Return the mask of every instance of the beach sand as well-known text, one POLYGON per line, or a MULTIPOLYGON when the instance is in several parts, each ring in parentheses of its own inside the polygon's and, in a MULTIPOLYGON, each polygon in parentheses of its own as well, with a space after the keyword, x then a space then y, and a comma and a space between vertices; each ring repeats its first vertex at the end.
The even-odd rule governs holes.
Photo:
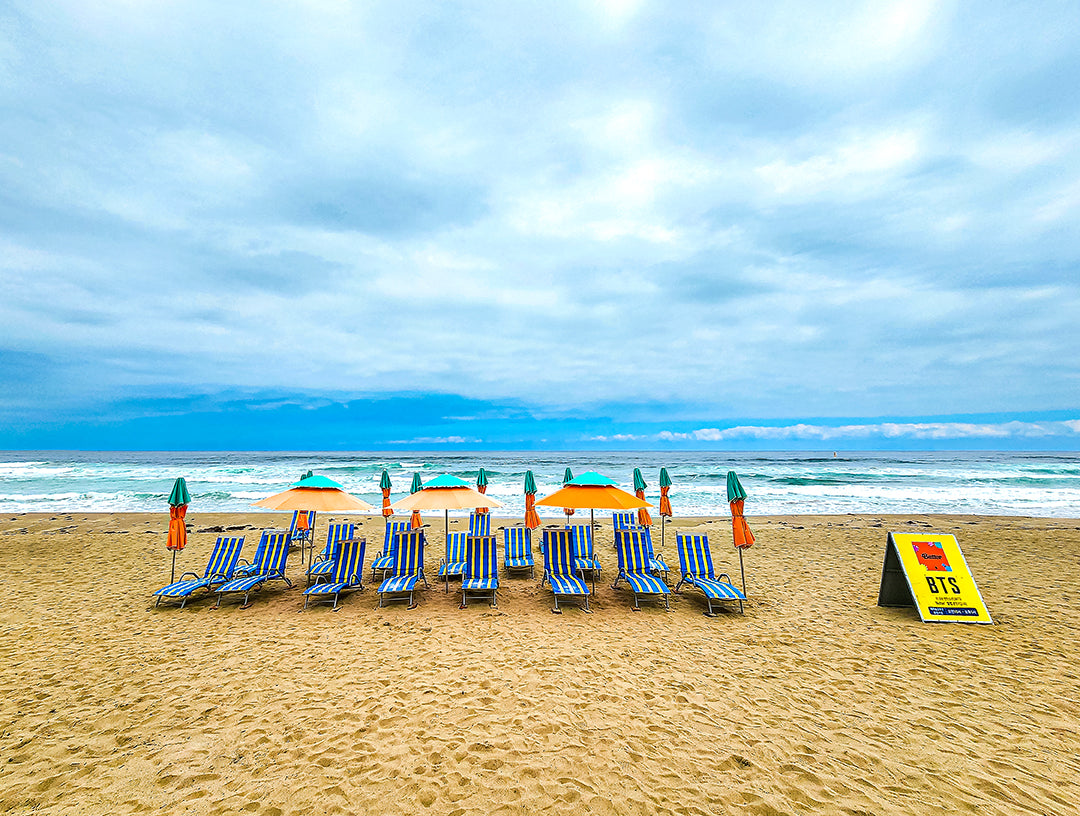
MULTIPOLYGON (((605 570, 590 615, 572 607, 557 617, 538 578, 504 578, 498 610, 476 601, 465 610, 434 581, 413 611, 400 604, 378 610, 374 588, 347 597, 338 613, 323 605, 301 614, 302 593, 267 587, 247 610, 200 600, 183 609, 147 609, 170 575, 166 514, 0 516, 3 604, 0 613, 0 813, 364 814, 612 813, 749 814, 1076 813, 1080 790, 1077 620, 1080 615, 1080 521, 961 516, 870 516, 749 518, 759 543, 745 554, 748 602, 745 613, 705 617, 699 592, 674 596, 671 613, 652 603, 632 613, 630 593, 609 587, 616 567, 608 519, 596 538, 605 570), (875 606, 888 531, 955 533, 996 625, 921 624, 915 611, 875 606)), ((244 526, 250 555, 262 526, 283 526, 284 514, 217 515, 192 512, 189 545, 178 557, 178 570, 203 570, 219 526, 244 526)), ((709 532, 717 560, 739 581, 728 519, 674 519, 663 554, 676 566, 673 528, 709 532)), ((442 543, 442 518, 432 519, 428 569, 434 573, 442 543)), ((371 553, 381 541, 381 518, 363 521, 371 553)), ((303 568, 294 557, 289 575, 302 584, 303 568)))

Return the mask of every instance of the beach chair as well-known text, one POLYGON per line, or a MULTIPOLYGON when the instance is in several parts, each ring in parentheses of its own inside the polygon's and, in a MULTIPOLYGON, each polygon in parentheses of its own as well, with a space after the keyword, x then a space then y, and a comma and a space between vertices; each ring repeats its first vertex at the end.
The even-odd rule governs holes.
POLYGON ((469 523, 468 536, 486 536, 490 535, 491 521, 491 517, 490 513, 481 514, 471 513, 469 519, 469 523))
POLYGON ((530 579, 534 576, 534 569, 535 563, 531 548, 531 531, 526 527, 506 527, 504 531, 504 567, 508 574, 514 571, 528 570, 530 579))
POLYGON ((619 571, 612 588, 618 588, 620 580, 626 580, 634 594, 634 611, 640 611, 640 597, 644 595, 656 597, 663 600, 666 610, 670 611, 669 595, 671 591, 665 583, 652 573, 649 555, 650 546, 646 543, 645 533, 640 529, 616 530, 615 537, 619 571))
POLYGON ((249 575, 254 573, 256 569, 256 565, 262 559, 265 552, 266 544, 268 537, 268 530, 263 530, 261 534, 254 555, 249 563, 245 558, 240 558, 234 571, 232 577, 237 578, 249 575))
POLYGON ((424 574, 423 562, 425 542, 425 536, 420 528, 394 534, 397 541, 394 545, 394 563, 390 569, 389 574, 380 585, 378 591, 380 599, 378 607, 384 606, 390 595, 408 595, 408 608, 413 609, 417 605, 414 601, 414 592, 417 584, 421 579, 428 588, 428 583, 424 574))
POLYGON ((691 535, 676 533, 676 544, 682 576, 675 588, 676 593, 684 583, 698 588, 704 593, 707 603, 706 616, 715 616, 712 603, 724 601, 738 602, 740 614, 744 612, 743 602, 747 599, 744 593, 734 586, 726 573, 715 574, 707 534, 691 535))
POLYGON ((490 596, 490 606, 497 606, 496 594, 499 584, 498 574, 497 541, 496 536, 469 536, 467 540, 465 567, 462 580, 462 601, 461 608, 467 608, 468 597, 480 595, 486 598, 490 596))
POLYGON ((217 587, 218 599, 213 609, 220 608, 223 594, 244 592, 244 600, 240 608, 245 609, 250 606, 250 593, 262 588, 265 583, 272 580, 284 581, 287 587, 292 587, 291 581, 286 577, 285 572, 289 550, 289 540, 287 530, 267 530, 262 533, 267 538, 262 558, 253 563, 253 571, 246 576, 235 578, 217 587))
POLYGON ((155 591, 152 595, 157 596, 155 607, 159 605, 163 599, 180 600, 180 608, 184 608, 187 601, 194 592, 200 589, 207 590, 206 595, 216 585, 224 583, 233 577, 245 537, 218 537, 205 570, 201 577, 195 572, 184 573, 179 580, 155 591))
POLYGON ((574 549, 574 568, 583 579, 590 578, 594 594, 596 577, 601 574, 601 566, 595 555, 593 543, 593 529, 591 524, 580 524, 576 525, 568 525, 574 549))
POLYGON ((409 531, 409 520, 405 521, 387 521, 383 548, 381 552, 374 560, 372 566, 373 573, 372 580, 376 580, 381 572, 385 577, 385 572, 393 567, 395 552, 394 548, 397 542, 396 533, 409 531))
POLYGON ((445 592, 448 593, 449 582, 452 577, 459 578, 464 574, 465 568, 467 541, 469 534, 463 531, 449 533, 447 538, 445 555, 441 562, 438 570, 437 577, 445 582, 445 592))
POLYGON ((321 554, 315 557, 307 571, 307 584, 309 585, 321 576, 327 576, 334 571, 338 554, 343 540, 352 539, 354 535, 355 527, 353 523, 341 522, 343 523, 330 524, 327 529, 327 542, 321 554))
POLYGON ((353 538, 350 534, 349 538, 341 538, 332 562, 333 570, 329 573, 324 573, 316 578, 316 582, 306 589, 304 609, 306 610, 310 602, 333 602, 333 612, 339 609, 338 600, 341 592, 364 589, 362 582, 366 544, 366 540, 353 538))
POLYGON ((569 530, 564 529, 544 530, 542 544, 545 566, 542 584, 546 581, 550 584, 554 597, 553 613, 560 614, 559 601, 560 597, 580 598, 582 607, 585 612, 591 612, 589 605, 590 590, 584 581, 577 575, 574 560, 574 547, 569 530))
POLYGON ((619 511, 612 514, 614 530, 629 529, 638 526, 636 513, 632 511, 619 511))
POLYGON ((293 515, 288 534, 290 548, 299 542, 301 555, 305 546, 309 545, 313 546, 313 536, 316 518, 316 511, 296 510, 293 515))
POLYGON ((646 526, 636 528, 642 535, 647 548, 647 556, 650 566, 650 571, 659 576, 661 575, 665 583, 668 583, 669 573, 669 568, 660 553, 656 552, 653 546, 651 535, 651 528, 646 526))

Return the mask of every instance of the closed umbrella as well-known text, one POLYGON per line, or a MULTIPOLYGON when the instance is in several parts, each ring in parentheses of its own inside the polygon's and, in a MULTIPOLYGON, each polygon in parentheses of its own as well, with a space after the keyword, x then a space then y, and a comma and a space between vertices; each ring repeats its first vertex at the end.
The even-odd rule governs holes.
MULTIPOLYGON (((564 486, 573 480, 574 477, 570 467, 567 467, 564 474, 563 481, 564 486)), ((567 516, 567 522, 569 525, 569 517, 574 514, 575 510, 571 507, 563 507, 564 514, 567 516)))
POLYGON ((630 510, 653 506, 647 502, 619 488, 613 480, 596 472, 590 471, 569 481, 563 488, 536 502, 537 505, 571 508, 590 509, 591 524, 594 521, 594 509, 630 510))
POLYGON ((661 468, 659 479, 659 483, 661 488, 660 505, 659 511, 661 518, 661 548, 664 544, 665 524, 666 519, 673 515, 669 494, 672 482, 666 468, 661 468))
POLYGON ((392 486, 388 471, 384 469, 381 476, 380 483, 380 488, 382 495, 382 516, 389 517, 393 515, 394 511, 391 505, 390 494, 392 486))
POLYGON ((524 524, 527 529, 534 529, 540 526, 540 519, 535 508, 536 495, 537 489, 534 476, 532 471, 528 470, 525 475, 524 486, 526 508, 525 511, 524 524))
POLYGON ((185 520, 187 508, 191 499, 184 477, 180 477, 175 480, 168 502, 170 507, 170 517, 166 548, 172 552, 172 568, 170 584, 175 581, 175 563, 177 551, 182 550, 186 545, 186 524, 185 520))
MULTIPOLYGON (((414 509, 410 519, 410 529, 417 529, 423 525, 422 517, 418 509, 414 509)), ((415 494, 421 490, 423 486, 419 473, 414 473, 410 489, 410 494, 415 494)))
MULTIPOLYGON (((635 468, 633 475, 635 494, 638 498, 644 501, 645 497, 645 490, 647 485, 639 468, 635 468)), ((638 521, 641 526, 651 526, 652 519, 646 508, 643 507, 638 510, 638 521)))
MULTIPOLYGON (((488 479, 485 469, 482 466, 479 470, 476 483, 478 492, 482 494, 486 494, 488 479)), ((488 513, 488 507, 478 507, 475 511, 478 515, 482 515, 488 513)))
POLYGON ((742 575, 743 594, 745 595, 745 574, 743 566, 743 550, 749 548, 755 543, 755 539, 743 514, 744 504, 747 495, 735 471, 729 471, 727 475, 727 492, 732 515, 734 543, 739 552, 740 562, 740 568, 742 575))

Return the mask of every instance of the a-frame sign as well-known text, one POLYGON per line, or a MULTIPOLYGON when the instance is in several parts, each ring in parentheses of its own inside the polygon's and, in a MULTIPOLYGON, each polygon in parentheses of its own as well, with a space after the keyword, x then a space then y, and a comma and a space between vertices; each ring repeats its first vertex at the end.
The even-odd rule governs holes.
POLYGON ((993 623, 956 540, 953 535, 889 533, 887 543, 878 600, 878 606, 895 607, 917 607, 922 622, 938 622, 993 623))

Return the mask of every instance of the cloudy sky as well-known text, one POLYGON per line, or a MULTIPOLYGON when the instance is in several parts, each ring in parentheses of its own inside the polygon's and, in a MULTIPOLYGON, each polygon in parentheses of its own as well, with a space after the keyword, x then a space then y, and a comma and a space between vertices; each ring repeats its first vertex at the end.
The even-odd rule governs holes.
POLYGON ((1079 448, 1080 428, 1080 30, 1070 3, 849 3, 579 2, 171 2, 0 1, 0 446, 11 448, 895 448, 1079 448))

